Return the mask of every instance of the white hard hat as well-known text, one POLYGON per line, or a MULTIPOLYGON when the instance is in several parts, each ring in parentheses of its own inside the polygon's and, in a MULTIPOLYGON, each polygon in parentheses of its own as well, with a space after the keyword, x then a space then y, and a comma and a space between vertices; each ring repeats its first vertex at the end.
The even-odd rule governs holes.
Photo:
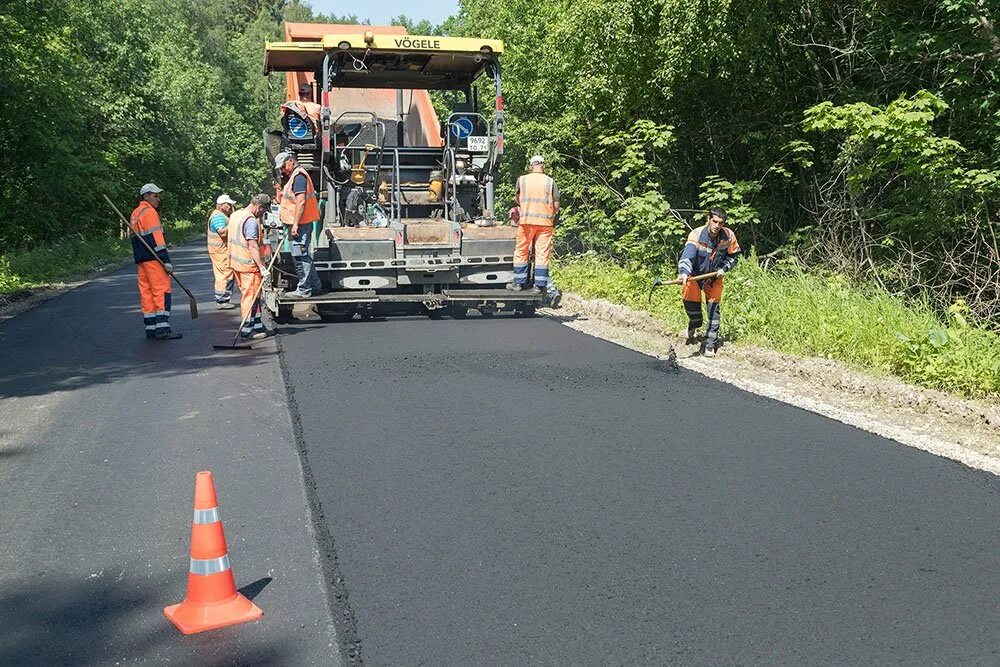
POLYGON ((293 159, 293 155, 291 153, 283 151, 276 155, 274 161, 274 168, 281 168, 288 160, 293 159))
POLYGON ((221 205, 225 204, 236 205, 237 202, 233 201, 227 194, 223 194, 218 197, 216 201, 217 205, 221 205))
POLYGON ((141 187, 139 192, 139 196, 143 196, 150 193, 157 194, 163 192, 163 190, 153 183, 147 183, 141 187))
POLYGON ((540 155, 536 155, 530 158, 530 165, 545 164, 545 158, 540 155))

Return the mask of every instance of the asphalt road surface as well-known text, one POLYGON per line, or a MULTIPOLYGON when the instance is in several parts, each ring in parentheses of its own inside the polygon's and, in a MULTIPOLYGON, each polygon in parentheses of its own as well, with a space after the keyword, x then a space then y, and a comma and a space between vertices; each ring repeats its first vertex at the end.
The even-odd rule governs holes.
POLYGON ((135 269, 130 267, 62 295, 0 325, 0 611, 0 665, 109 664, 124 662, 211 664, 337 664, 340 655, 331 626, 293 432, 274 342, 248 353, 212 351, 212 344, 232 340, 239 315, 213 309, 211 272, 202 246, 172 251, 175 266, 195 292, 204 296, 199 320, 189 320, 186 299, 178 289, 172 320, 183 341, 146 341, 138 308, 135 269), (184 637, 163 617, 162 607, 181 601, 185 595, 195 472, 212 469, 236 582, 265 612, 260 622, 184 637))
POLYGON ((230 337, 238 317, 211 309, 211 273, 200 247, 177 250, 175 263, 202 298, 203 317, 191 322, 179 297, 173 316, 183 341, 144 341, 131 268, 96 280, 0 325, 0 629, 0 664, 101 664, 123 662, 326 664, 357 660, 372 664, 826 663, 998 664, 1000 656, 1000 479, 729 386, 578 333, 547 319, 403 319, 335 324, 297 323, 250 353, 212 351, 211 344, 230 337), (162 615, 162 607, 183 598, 194 472, 214 470, 237 584, 265 610, 261 622, 184 637, 162 615))
POLYGON ((611 664, 628 663, 739 664, 1000 664, 1000 479, 709 379, 571 330, 551 320, 496 319, 464 321, 416 319, 301 327, 280 342, 319 503, 335 549, 337 570, 345 585, 336 598, 351 626, 340 634, 368 663, 381 664, 611 664))

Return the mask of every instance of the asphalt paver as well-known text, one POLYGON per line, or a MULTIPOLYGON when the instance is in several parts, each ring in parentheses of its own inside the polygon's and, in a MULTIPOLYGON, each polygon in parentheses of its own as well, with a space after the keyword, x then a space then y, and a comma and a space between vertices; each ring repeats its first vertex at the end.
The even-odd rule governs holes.
POLYGON ((318 561, 316 542, 275 343, 257 343, 251 352, 214 351, 211 344, 231 341, 239 320, 238 311, 217 311, 212 302, 212 274, 204 249, 197 244, 172 251, 175 266, 200 299, 201 318, 189 320, 186 297, 175 287, 172 325, 186 335, 181 341, 145 340, 133 267, 104 276, 0 324, 0 612, 0 664, 111 664, 120 663, 332 665, 341 662, 318 561), (213 471, 237 586, 265 611, 262 621, 190 636, 183 636, 161 613, 164 606, 181 601, 185 593, 195 472, 205 469, 213 471))
POLYGON ((315 511, 325 527, 324 560, 343 648, 370 664, 775 664, 998 664, 1000 652, 1000 483, 996 477, 674 367, 543 319, 475 318, 463 321, 406 318, 285 327, 280 346, 315 511))

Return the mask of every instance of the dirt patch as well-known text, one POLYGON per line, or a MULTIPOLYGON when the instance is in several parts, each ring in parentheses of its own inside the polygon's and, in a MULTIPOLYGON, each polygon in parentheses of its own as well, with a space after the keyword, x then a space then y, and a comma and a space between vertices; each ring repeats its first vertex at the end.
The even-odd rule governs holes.
POLYGON ((881 436, 1000 475, 1000 404, 963 399, 946 393, 912 386, 895 379, 869 376, 835 361, 791 355, 753 346, 725 344, 715 359, 701 357, 700 344, 687 345, 685 334, 669 330, 664 323, 643 312, 602 300, 588 300, 568 293, 561 309, 540 311, 570 327, 759 394, 812 411, 881 436))

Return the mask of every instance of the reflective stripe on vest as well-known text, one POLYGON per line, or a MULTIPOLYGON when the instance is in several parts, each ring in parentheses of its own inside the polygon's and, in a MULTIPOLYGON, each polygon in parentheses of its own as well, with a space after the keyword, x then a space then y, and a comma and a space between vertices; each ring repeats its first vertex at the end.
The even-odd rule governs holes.
POLYGON ((244 223, 254 216, 246 209, 241 209, 230 216, 228 228, 228 243, 230 255, 230 266, 235 271, 243 273, 252 273, 258 271, 256 264, 250 252, 250 246, 244 235, 243 228, 244 223))
POLYGON ((520 224, 547 226, 553 226, 556 213, 554 197, 554 182, 552 178, 542 173, 530 173, 519 178, 520 224))
POLYGON ((217 213, 224 216, 226 215, 217 209, 214 209, 209 215, 206 224, 207 231, 206 232, 208 249, 220 250, 226 247, 227 243, 219 236, 218 232, 211 230, 211 220, 217 213))
POLYGON ((317 195, 311 179, 305 169, 298 166, 289 177, 282 191, 282 196, 279 208, 279 218, 284 225, 295 225, 295 211, 296 205, 293 187, 296 176, 300 174, 305 175, 306 181, 305 203, 302 214, 298 224, 302 225, 318 221, 320 217, 317 195))

